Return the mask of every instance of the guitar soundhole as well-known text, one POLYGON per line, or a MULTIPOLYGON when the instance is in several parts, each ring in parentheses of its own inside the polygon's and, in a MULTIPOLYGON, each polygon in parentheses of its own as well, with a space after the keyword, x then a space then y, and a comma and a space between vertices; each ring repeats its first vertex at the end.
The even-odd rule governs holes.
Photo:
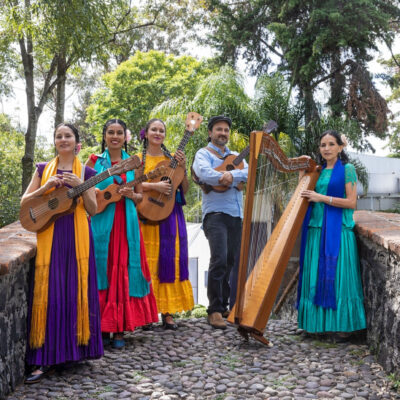
POLYGON ((159 180, 164 181, 166 181, 171 184, 172 184, 172 182, 170 178, 166 176, 164 176, 159 180))
POLYGON ((235 169, 235 168, 232 164, 228 164, 226 167, 226 171, 231 171, 235 169))
POLYGON ((48 207, 53 210, 57 208, 59 203, 58 199, 57 198, 53 198, 48 201, 48 207))
POLYGON ((105 200, 109 200, 111 197, 111 193, 107 191, 107 192, 104 193, 104 198, 105 200))

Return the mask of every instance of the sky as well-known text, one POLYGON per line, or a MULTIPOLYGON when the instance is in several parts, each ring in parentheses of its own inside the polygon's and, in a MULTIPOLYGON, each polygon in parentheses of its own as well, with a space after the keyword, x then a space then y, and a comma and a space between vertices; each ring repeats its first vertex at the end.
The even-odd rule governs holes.
MULTIPOLYGON (((27 124, 27 118, 25 89, 22 81, 16 80, 13 86, 14 92, 14 97, 5 98, 0 96, 0 111, 12 116, 13 125, 19 126, 24 130, 27 124)), ((46 107, 43 112, 39 120, 38 131, 38 135, 46 137, 47 141, 52 143, 54 112, 46 107)), ((369 64, 369 69, 375 74, 386 72, 384 68, 378 61, 380 58, 385 59, 390 58, 390 54, 385 45, 379 45, 379 52, 375 52, 374 58, 369 64)), ((247 66, 244 60, 240 60, 238 64, 238 68, 245 78, 245 90, 251 98, 254 94, 254 87, 256 79, 248 74, 247 66)), ((72 116, 73 110, 73 106, 77 101, 77 96, 67 85, 67 97, 65 115, 65 120, 68 121, 72 116)), ((387 144, 387 140, 382 140, 375 138, 369 138, 370 142, 376 150, 375 155, 384 156, 389 154, 389 150, 385 148, 387 144)), ((212 56, 212 49, 199 46, 187 46, 191 49, 190 54, 199 58, 212 56)), ((390 93, 390 89, 377 80, 376 84, 382 96, 387 97, 390 93)), ((398 39, 393 48, 395 54, 400 54, 400 39, 398 39)), ((400 104, 390 104, 390 108, 392 112, 400 112, 400 104)), ((349 148, 350 151, 354 150, 349 148)))

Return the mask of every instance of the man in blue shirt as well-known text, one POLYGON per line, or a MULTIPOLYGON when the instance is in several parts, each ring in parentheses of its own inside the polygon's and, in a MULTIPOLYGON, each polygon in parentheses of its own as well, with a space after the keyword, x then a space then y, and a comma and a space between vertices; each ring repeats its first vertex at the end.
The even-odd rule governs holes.
POLYGON ((226 324, 222 317, 226 316, 228 309, 233 307, 236 297, 237 276, 240 252, 243 211, 243 193, 236 188, 239 183, 247 181, 248 165, 244 160, 244 168, 221 173, 214 169, 223 163, 223 158, 230 154, 238 154, 229 150, 227 146, 229 139, 232 122, 230 118, 221 115, 210 118, 208 124, 209 142, 208 146, 199 150, 196 154, 193 165, 193 169, 200 182, 213 186, 225 185, 228 189, 223 192, 211 191, 202 195, 202 208, 203 228, 209 243, 211 255, 208 274, 207 296, 209 300, 208 321, 212 327, 219 329, 226 329, 226 324))

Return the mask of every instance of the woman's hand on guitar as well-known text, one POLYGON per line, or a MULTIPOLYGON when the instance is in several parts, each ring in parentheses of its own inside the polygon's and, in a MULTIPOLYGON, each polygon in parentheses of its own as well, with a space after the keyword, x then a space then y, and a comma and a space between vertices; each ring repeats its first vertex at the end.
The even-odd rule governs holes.
POLYGON ((143 198, 142 194, 140 193, 135 193, 134 188, 124 187, 120 189, 119 192, 122 196, 126 197, 134 201, 135 204, 137 204, 141 202, 143 198))
POLYGON ((166 195, 170 195, 172 190, 172 185, 167 181, 159 181, 161 182, 153 183, 154 187, 154 190, 166 195))
POLYGON ((83 183, 81 179, 79 177, 72 173, 68 172, 63 172, 62 179, 64 183, 72 187, 75 187, 83 183))
POLYGON ((178 161, 178 165, 185 169, 186 169, 186 157, 183 151, 181 150, 177 150, 174 156, 177 161, 178 161))
POLYGON ((58 174, 52 176, 48 179, 46 183, 43 187, 43 191, 46 191, 54 187, 56 188, 64 186, 64 182, 62 178, 62 175, 58 174))

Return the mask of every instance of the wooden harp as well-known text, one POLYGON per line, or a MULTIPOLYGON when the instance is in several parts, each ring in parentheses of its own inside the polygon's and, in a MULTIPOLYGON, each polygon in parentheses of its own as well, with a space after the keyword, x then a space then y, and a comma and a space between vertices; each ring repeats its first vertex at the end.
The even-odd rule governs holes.
POLYGON ((236 302, 228 318, 229 322, 237 324, 239 333, 248 341, 249 335, 267 345, 271 345, 263 334, 276 298, 284 273, 308 207, 308 200, 299 196, 302 190, 313 190, 319 175, 319 168, 313 160, 304 156, 297 158, 287 158, 273 137, 263 131, 251 132, 247 192, 245 204, 236 302), (304 170, 305 174, 299 182, 298 175, 299 170, 304 170), (289 192, 293 192, 289 201, 289 192), (280 214, 279 220, 276 214, 280 214))

